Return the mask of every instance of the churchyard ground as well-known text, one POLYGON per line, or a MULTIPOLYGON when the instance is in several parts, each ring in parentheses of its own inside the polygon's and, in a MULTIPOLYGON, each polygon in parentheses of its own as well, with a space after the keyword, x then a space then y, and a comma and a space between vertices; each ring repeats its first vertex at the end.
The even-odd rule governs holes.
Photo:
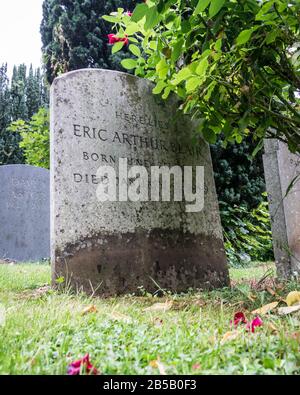
POLYGON ((94 366, 103 374, 300 374, 300 312, 280 316, 277 307, 286 306, 284 300, 290 291, 300 290, 299 284, 295 281, 284 284, 274 283, 274 264, 255 264, 246 268, 230 269, 232 287, 211 291, 192 292, 182 295, 164 294, 160 296, 149 295, 141 288, 139 296, 129 295, 107 299, 88 297, 84 294, 75 294, 67 291, 59 293, 50 288, 50 265, 44 264, 0 265, 0 297, 2 324, 0 328, 0 374, 67 374, 67 365, 89 353, 94 366), (242 323, 235 328, 231 322, 236 312, 243 311, 249 323, 253 317, 251 311, 276 301, 280 303, 267 314, 260 314, 263 326, 255 327, 254 334, 242 323))

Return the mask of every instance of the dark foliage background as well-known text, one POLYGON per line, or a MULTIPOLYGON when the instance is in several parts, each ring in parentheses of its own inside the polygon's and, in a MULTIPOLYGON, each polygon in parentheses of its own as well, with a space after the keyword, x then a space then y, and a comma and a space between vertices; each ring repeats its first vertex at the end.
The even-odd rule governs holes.
POLYGON ((111 0, 107 1, 99 0, 45 0, 43 4, 43 18, 41 26, 41 32, 43 47, 44 62, 47 80, 51 83, 56 76, 62 73, 82 68, 98 68, 118 70, 124 70, 120 64, 121 59, 127 57, 126 50, 114 55, 111 54, 111 49, 108 45, 107 34, 111 33, 111 24, 104 21, 101 16, 117 10, 118 7, 122 7, 125 11, 129 10, 133 10, 137 2, 128 0, 111 0))

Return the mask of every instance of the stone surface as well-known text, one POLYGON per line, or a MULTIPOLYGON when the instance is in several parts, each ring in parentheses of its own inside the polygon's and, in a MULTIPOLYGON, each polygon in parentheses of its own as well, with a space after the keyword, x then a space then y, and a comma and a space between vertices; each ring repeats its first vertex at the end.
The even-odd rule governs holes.
POLYGON ((50 173, 48 170, 26 165, 9 165, 0 167, 0 258, 4 260, 27 261, 36 261, 50 257, 50 173))
POLYGON ((197 146, 190 143, 196 126, 188 119, 177 115, 176 110, 177 106, 175 96, 166 102, 152 95, 152 83, 124 73, 94 69, 85 69, 68 73, 56 79, 51 87, 51 237, 52 241, 51 252, 54 285, 57 277, 65 277, 75 288, 106 295, 135 292, 140 285, 149 291, 157 290, 158 286, 174 291, 185 291, 189 288, 212 287, 228 284, 228 275, 210 154, 208 145, 202 141, 197 146), (96 196, 97 182, 97 170, 100 166, 111 165, 117 168, 119 158, 128 158, 128 165, 142 165, 148 168, 152 165, 205 165, 205 193, 204 210, 197 213, 186 213, 182 202, 99 202, 96 196))
POLYGON ((270 210, 273 240, 273 245, 277 271, 280 277, 287 278, 292 274, 296 272, 300 273, 300 156, 289 152, 287 145, 275 139, 265 139, 265 153, 263 157, 266 183, 270 210))

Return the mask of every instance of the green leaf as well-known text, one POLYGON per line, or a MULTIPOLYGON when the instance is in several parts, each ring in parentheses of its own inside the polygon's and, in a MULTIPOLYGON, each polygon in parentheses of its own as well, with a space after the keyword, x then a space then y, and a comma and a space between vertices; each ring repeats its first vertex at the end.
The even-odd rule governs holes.
POLYGON ((122 49, 125 43, 124 41, 120 41, 122 42, 118 42, 114 44, 112 48, 112 52, 113 54, 116 53, 122 49))
POLYGON ((271 31, 267 34, 266 39, 266 44, 269 44, 275 41, 279 34, 281 33, 279 29, 275 29, 271 31))
POLYGON ((134 69, 137 65, 137 61, 133 59, 128 58, 126 59, 125 59, 121 61, 121 65, 126 69, 134 69))
POLYGON ((139 42, 136 38, 132 37, 128 37, 128 40, 131 42, 138 43, 139 42))
POLYGON ((133 44, 130 44, 129 47, 130 52, 137 57, 140 57, 141 56, 141 52, 139 47, 133 44))
POLYGON ((262 138, 256 146, 251 155, 254 158, 261 149, 262 149, 264 145, 264 141, 262 138))
POLYGON ((148 8, 147 4, 143 3, 139 3, 135 8, 131 17, 131 21, 136 22, 140 21, 146 14, 149 8, 148 8))
POLYGON ((211 144, 215 144, 217 140, 217 135, 213 132, 214 131, 210 129, 206 127, 204 127, 202 132, 205 139, 207 141, 211 144))
POLYGON ((159 76, 159 78, 163 80, 167 76, 168 70, 168 65, 165 59, 163 58, 157 63, 156 68, 156 70, 159 76))
POLYGON ((211 1, 212 0, 199 0, 199 1, 194 11, 194 15, 196 15, 203 11, 204 11, 211 1))
POLYGON ((171 56, 171 60, 174 62, 176 62, 180 56, 182 52, 182 49, 184 41, 185 40, 181 39, 180 40, 176 42, 173 48, 172 54, 171 56))
POLYGON ((238 36, 236 40, 236 44, 238 45, 242 45, 249 41, 249 38, 250 40, 252 33, 259 27, 253 27, 255 28, 247 29, 241 32, 238 36))
POLYGON ((183 19, 181 23, 181 30, 183 34, 188 33, 191 29, 191 25, 188 19, 183 19))
POLYGON ((193 91, 201 84, 202 80, 202 78, 198 77, 193 77, 189 79, 188 80, 186 83, 186 89, 188 93, 193 91))
POLYGON ((186 79, 191 76, 192 72, 191 71, 188 67, 186 67, 182 69, 175 75, 175 78, 170 82, 174 85, 177 85, 182 81, 186 79))
POLYGON ((211 0, 209 11, 209 17, 211 18, 215 16, 221 9, 223 6, 225 2, 225 0, 211 0))
POLYGON ((165 101, 168 97, 171 91, 171 87, 167 86, 164 91, 164 95, 163 93, 162 97, 165 101))
POLYGON ((115 16, 111 16, 105 15, 101 17, 103 18, 101 19, 105 19, 104 20, 112 23, 116 23, 121 20, 115 16))
POLYGON ((199 62, 199 64, 196 69, 196 73, 200 76, 204 76, 204 75, 206 72, 209 65, 209 63, 207 59, 208 58, 205 58, 199 62))
POLYGON ((130 22, 127 26, 125 32, 125 34, 130 35, 131 35, 141 30, 140 29, 140 28, 138 24, 134 22, 130 22))
POLYGON ((239 134, 238 133, 235 137, 236 142, 239 144, 242 142, 243 138, 244 137, 239 134))
POLYGON ((144 26, 145 30, 149 30, 159 23, 161 17, 159 13, 157 11, 157 7, 154 6, 149 9, 148 10, 146 14, 146 21, 144 26))
POLYGON ((260 10, 256 15, 255 21, 256 20, 268 20, 270 16, 270 14, 268 15, 266 15, 271 8, 272 6, 273 8, 274 3, 273 1, 269 1, 262 6, 260 10))
POLYGON ((162 91, 167 85, 164 81, 160 80, 155 87, 152 92, 154 93, 152 94, 160 94, 162 91))

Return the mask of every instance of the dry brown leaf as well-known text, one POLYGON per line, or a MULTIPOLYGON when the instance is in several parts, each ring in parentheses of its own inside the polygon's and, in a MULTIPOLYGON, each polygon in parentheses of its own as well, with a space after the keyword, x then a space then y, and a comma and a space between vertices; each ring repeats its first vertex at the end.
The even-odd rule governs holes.
POLYGON ((51 286, 50 286, 46 284, 36 289, 28 291, 24 291, 21 295, 20 298, 23 299, 38 299, 46 295, 50 292, 51 292, 51 286))
POLYGON ((293 305, 295 306, 290 306, 278 308, 278 314, 281 315, 285 315, 293 313, 300 310, 300 305, 293 305))
POLYGON ((86 315, 90 313, 94 313, 98 312, 97 307, 95 305, 92 305, 88 306, 82 310, 81 315, 86 315))
POLYGON ((275 308, 276 308, 279 302, 277 301, 265 305, 260 308, 257 309, 251 312, 251 314, 258 315, 264 315, 271 311, 275 308))
POLYGON ((276 291, 271 288, 272 287, 267 286, 266 289, 266 290, 270 295, 275 296, 276 296, 276 291))
POLYGON ((266 327, 269 332, 273 334, 274 334, 278 333, 278 329, 273 323, 269 322, 267 324, 266 322, 266 327))
POLYGON ((300 332, 295 332, 287 335, 289 336, 287 337, 291 337, 289 338, 296 340, 300 343, 300 332))
POLYGON ((281 291, 285 288, 285 285, 282 283, 278 283, 276 286, 276 290, 281 291))
POLYGON ((229 341, 236 339, 240 334, 240 332, 236 330, 234 331, 229 331, 225 333, 221 341, 221 344, 223 344, 229 341))
POLYGON ((298 291, 293 291, 289 293, 286 298, 286 304, 289 306, 297 305, 300 304, 300 292, 298 291))
POLYGON ((247 295, 247 297, 250 301, 254 302, 256 300, 257 296, 253 294, 251 294, 251 293, 247 295))
POLYGON ((168 301, 164 303, 156 303, 149 307, 144 309, 145 312, 150 311, 148 312, 155 311, 166 311, 172 308, 173 303, 172 301, 168 301))
POLYGON ((126 323, 130 323, 132 322, 132 318, 126 315, 116 311, 110 314, 110 319, 118 321, 121 321, 126 323))
POLYGON ((164 366, 161 362, 159 357, 158 356, 157 360, 150 361, 149 365, 153 368, 157 368, 158 369, 160 374, 162 375, 166 375, 166 371, 164 366))

